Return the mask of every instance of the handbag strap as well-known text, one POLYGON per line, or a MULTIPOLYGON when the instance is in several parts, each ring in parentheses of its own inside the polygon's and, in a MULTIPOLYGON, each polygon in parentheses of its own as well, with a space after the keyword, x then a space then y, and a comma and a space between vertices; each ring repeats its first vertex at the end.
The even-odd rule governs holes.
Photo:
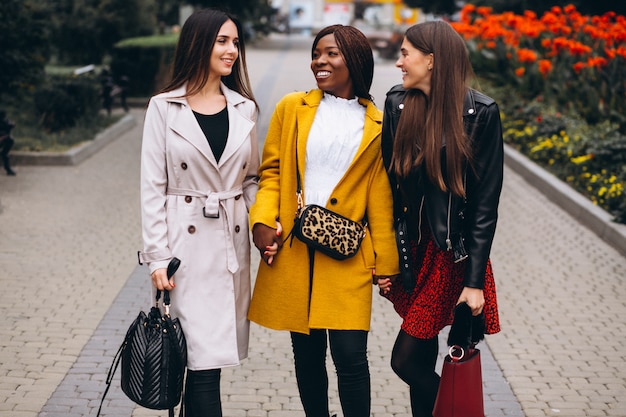
POLYGON ((121 345, 118 350, 114 357, 113 361, 108 371, 106 381, 106 387, 101 400, 96 417, 99 417, 100 415, 104 400, 110 388, 113 377, 117 369, 121 359, 121 353, 123 349, 126 344, 126 339, 121 345))
MULTIPOLYGON (((163 320, 164 324, 168 329, 168 334, 173 336, 169 337, 171 346, 173 346, 176 353, 176 356, 182 364, 183 356, 180 347, 176 341, 171 339, 176 334, 169 314, 170 298, 169 291, 164 289, 164 306, 166 310, 165 319, 163 320)), ((118 349, 115 355, 112 363, 108 371, 106 381, 106 387, 102 397, 96 417, 100 416, 103 403, 110 388, 113 378, 121 360, 122 352, 128 341, 125 339, 118 349)), ((179 267, 181 262, 178 258, 173 257, 167 268, 167 275, 168 279, 172 277, 179 267)), ((156 296, 156 305, 158 308, 158 302, 161 296, 161 291, 157 289, 156 296)), ((169 417, 174 417, 174 408, 169 408, 169 417)), ((183 407, 181 404, 180 417, 183 417, 183 407)))
MULTIPOLYGON (((121 354, 126 344, 126 340, 124 340, 115 355, 112 363, 108 371, 106 381, 106 387, 101 400, 96 417, 100 416, 103 404, 103 403, 110 388, 113 378, 121 360, 121 354)), ((183 391, 180 410, 179 417, 183 417, 184 401, 184 389, 183 391)), ((168 417, 175 417, 174 408, 170 408, 168 411, 168 417)), ((177 347, 177 343, 170 343, 174 345, 177 347)))
POLYGON ((302 181, 299 169, 298 150, 298 129, 296 125, 296 133, 295 152, 296 160, 295 158, 296 166, 296 175, 297 187, 296 192, 298 204, 298 210, 302 208, 304 205, 302 185, 301 186, 302 181))
MULTIPOLYGON (((296 191, 298 206, 298 211, 304 207, 304 202, 302 185, 302 181, 299 168, 298 147, 298 130, 296 125, 296 135, 295 152, 296 160, 295 158, 296 164, 296 180, 297 184, 296 191)), ((360 223, 365 227, 368 225, 367 214, 366 214, 360 223)))

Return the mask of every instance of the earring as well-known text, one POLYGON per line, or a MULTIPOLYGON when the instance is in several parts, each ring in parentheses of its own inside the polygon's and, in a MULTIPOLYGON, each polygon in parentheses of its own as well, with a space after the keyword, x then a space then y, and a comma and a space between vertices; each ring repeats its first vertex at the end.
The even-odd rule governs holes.
POLYGON ((430 71, 432 71, 433 67, 432 69, 432 66, 429 66, 428 69, 430 71))

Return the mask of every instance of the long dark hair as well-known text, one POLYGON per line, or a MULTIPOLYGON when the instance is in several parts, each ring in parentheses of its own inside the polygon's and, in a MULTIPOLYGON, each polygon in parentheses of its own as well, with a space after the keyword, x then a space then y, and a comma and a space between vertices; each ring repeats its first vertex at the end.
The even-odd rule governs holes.
POLYGON ((445 21, 429 21, 412 26, 405 32, 405 38, 413 47, 426 54, 433 54, 433 63, 430 92, 428 96, 418 89, 410 90, 407 94, 395 136, 391 167, 391 171, 401 178, 406 178, 414 169, 423 164, 430 181, 446 192, 449 188, 455 195, 465 196, 463 176, 465 161, 471 163, 471 147, 463 125, 463 105, 469 82, 474 76, 465 44, 461 36, 445 21), (445 162, 442 159, 442 148, 445 144, 445 162), (441 166, 445 163, 445 176, 441 166))
POLYGON ((353 85, 354 91, 356 96, 373 101, 369 92, 372 84, 374 69, 374 64, 373 53, 369 42, 366 36, 360 31, 354 27, 337 24, 326 27, 318 32, 312 45, 311 52, 312 56, 320 39, 326 35, 333 34, 338 47, 343 57, 349 72, 353 85))
POLYGON ((239 39, 239 55, 232 68, 232 72, 227 76, 222 77, 222 82, 229 88, 237 92, 256 103, 250 84, 245 56, 244 34, 240 23, 237 18, 226 12, 215 9, 203 9, 195 12, 187 19, 182 28, 176 49, 172 70, 171 80, 160 92, 166 92, 174 90, 187 84, 186 96, 191 96, 199 92, 206 84, 209 77, 210 60, 212 51, 219 31, 223 24, 230 20, 236 25, 239 39))

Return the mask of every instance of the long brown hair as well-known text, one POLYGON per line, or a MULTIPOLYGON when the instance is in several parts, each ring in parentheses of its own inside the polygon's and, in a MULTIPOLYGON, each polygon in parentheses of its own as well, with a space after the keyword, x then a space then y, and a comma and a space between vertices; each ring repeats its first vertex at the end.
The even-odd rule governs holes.
POLYGON ((229 88, 256 103, 250 84, 245 56, 244 34, 240 23, 232 14, 216 9, 203 9, 195 12, 187 19, 182 28, 176 49, 172 70, 171 81, 160 91, 165 92, 174 90, 187 84, 186 96, 191 96, 201 91, 208 81, 211 55, 218 33, 223 24, 230 20, 236 25, 239 39, 239 56, 232 68, 232 72, 227 76, 222 77, 222 82, 229 88))
POLYGON ((314 40, 311 50, 312 56, 320 39, 329 34, 334 34, 335 40, 348 69, 354 88, 354 92, 357 97, 363 98, 373 101, 370 92, 371 85, 373 80, 374 64, 373 53, 369 42, 366 36, 355 27, 337 24, 326 27, 319 31, 314 40))
POLYGON ((405 32, 405 39, 415 48, 426 54, 433 54, 434 62, 431 77, 431 85, 429 97, 418 89, 408 90, 395 136, 391 167, 391 171, 401 178, 405 178, 418 167, 423 165, 430 181, 444 191, 451 190, 455 195, 465 196, 463 173, 465 162, 471 162, 471 147, 463 125, 463 104, 469 81, 473 78, 473 73, 464 41, 458 33, 445 21, 429 21, 412 26, 405 32), (445 144, 445 161, 442 161, 442 149, 445 144))

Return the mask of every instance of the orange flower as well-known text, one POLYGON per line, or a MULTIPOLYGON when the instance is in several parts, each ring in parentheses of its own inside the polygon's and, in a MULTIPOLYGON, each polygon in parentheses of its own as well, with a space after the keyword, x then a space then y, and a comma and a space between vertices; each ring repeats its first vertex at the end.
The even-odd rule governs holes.
POLYGON ((577 56, 578 56, 582 55, 586 53, 589 53, 593 50, 588 46, 576 41, 572 41, 568 42, 568 48, 571 54, 577 56))
POLYGON ((476 8, 476 13, 483 16, 487 16, 491 13, 492 9, 493 8, 489 7, 482 6, 476 8))
POLYGON ((577 75, 578 74, 586 67, 586 64, 582 62, 578 62, 573 65, 573 69, 577 75))
POLYGON ((538 65, 539 71, 542 74, 543 78, 546 78, 548 73, 552 70, 552 64, 551 60, 543 59, 538 61, 538 65))
POLYGON ((577 11, 574 5, 570 4, 568 5, 566 5, 563 9, 566 14, 570 14, 577 11))
POLYGON ((530 49, 525 48, 521 48, 516 51, 517 53, 517 57, 520 62, 534 62, 537 60, 537 56, 536 52, 530 49))
POLYGON ((485 46, 490 49, 495 49, 496 47, 496 42, 491 40, 487 42, 485 46))
POLYGON ((516 69, 515 68, 515 72, 516 76, 521 77, 525 74, 525 69, 524 67, 520 67, 516 69))
POLYGON ((471 13, 475 11, 476 10, 476 6, 474 4, 468 3, 463 7, 462 11, 467 13, 471 13))
POLYGON ((606 59, 602 57, 589 57, 587 61, 587 65, 590 67, 603 67, 607 65, 608 63, 606 59))

